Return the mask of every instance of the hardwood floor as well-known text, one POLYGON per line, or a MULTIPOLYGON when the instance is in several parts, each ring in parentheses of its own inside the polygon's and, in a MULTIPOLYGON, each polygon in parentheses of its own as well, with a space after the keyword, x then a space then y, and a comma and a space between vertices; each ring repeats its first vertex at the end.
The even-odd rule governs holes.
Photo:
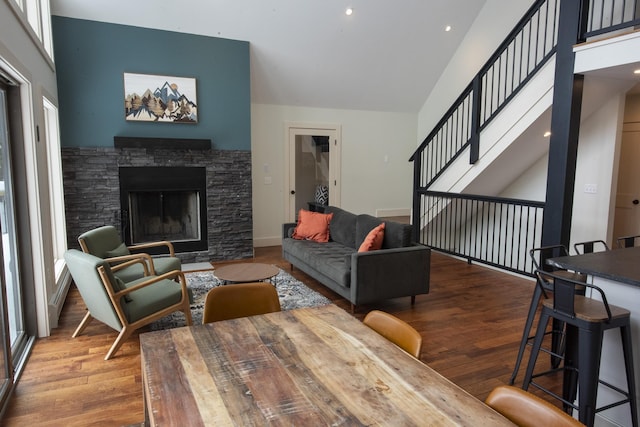
MULTIPOLYGON (((431 293, 417 296, 415 305, 411 307, 409 298, 400 298, 373 305, 361 306, 355 316, 361 320, 371 308, 385 310, 407 321, 422 334, 424 342, 421 360, 482 401, 494 387, 508 382, 515 359, 525 317, 534 283, 526 279, 500 272, 433 252, 431 266, 431 293)), ((59 326, 50 337, 38 340, 2 421, 3 426, 121 426, 142 422, 143 408, 138 334, 134 334, 110 361, 102 360, 116 336, 114 331, 94 320, 80 337, 74 339, 70 336, 86 311, 76 288, 72 287, 64 307, 59 326)), ((349 310, 349 303, 297 269, 291 273, 310 287, 322 293, 343 309, 349 310)), ((281 258, 280 246, 256 249, 255 261, 275 264, 288 271, 290 265, 281 258)), ((224 262, 213 262, 218 267, 224 262)), ((521 369, 520 381, 525 370, 521 369)))

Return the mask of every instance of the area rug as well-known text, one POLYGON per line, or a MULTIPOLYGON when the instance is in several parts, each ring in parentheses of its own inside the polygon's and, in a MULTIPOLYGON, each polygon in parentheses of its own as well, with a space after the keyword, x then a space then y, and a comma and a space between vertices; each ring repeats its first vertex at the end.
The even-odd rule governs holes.
MULTIPOLYGON (((314 307, 329 304, 331 300, 312 290, 286 272, 280 269, 279 273, 270 280, 275 284, 280 299, 281 307, 283 311, 306 307, 314 307)), ((214 287, 219 286, 223 283, 214 275, 214 271, 185 273, 187 285, 193 292, 193 303, 191 307, 192 320, 194 325, 201 324, 205 297, 208 291, 214 287)), ((150 324, 150 330, 159 330, 185 326, 185 318, 183 312, 176 312, 150 324)), ((230 284, 224 286, 234 286, 230 284)))

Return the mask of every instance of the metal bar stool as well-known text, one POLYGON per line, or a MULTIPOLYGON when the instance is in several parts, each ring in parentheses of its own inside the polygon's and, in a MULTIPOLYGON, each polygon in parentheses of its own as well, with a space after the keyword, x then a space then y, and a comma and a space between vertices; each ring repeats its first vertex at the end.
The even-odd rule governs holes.
POLYGON ((628 403, 630 407, 632 426, 638 427, 637 410, 630 321, 630 312, 623 308, 608 304, 605 293, 596 286, 538 270, 536 274, 543 277, 545 281, 553 284, 553 300, 544 300, 543 306, 522 389, 526 390, 531 385, 561 400, 566 411, 577 409, 579 414, 579 420, 588 426, 592 426, 597 412, 628 403), (599 379, 601 353, 604 330, 619 328, 621 335, 627 385, 626 391, 599 379), (549 319, 556 319, 565 323, 567 330, 566 350, 562 367, 534 374, 534 369, 549 319), (534 381, 534 379, 557 371, 563 370, 563 390, 561 397, 534 381), (599 383, 619 393, 623 399, 596 409, 596 402, 599 383), (601 300, 592 299, 575 293, 575 287, 587 287, 600 294, 601 300), (573 404, 578 394, 578 405, 573 404))
POLYGON ((606 242, 602 240, 593 240, 591 241, 580 242, 574 244, 574 249, 577 254, 581 254, 590 253, 610 250, 610 249, 606 242))
MULTIPOLYGON (((552 291, 553 287, 551 283, 540 282, 542 279, 536 274, 536 285, 533 292, 530 305, 521 340, 515 366, 509 382, 510 386, 514 384, 523 358, 525 347, 533 340, 534 336, 530 335, 532 326, 539 303, 542 298, 547 299, 546 291, 552 291)), ((564 245, 551 245, 532 249, 529 252, 532 262, 536 270, 541 269, 541 265, 545 265, 546 259, 551 258, 565 256, 569 255, 568 251, 564 245)), ((563 326, 561 322, 554 321, 554 326, 550 334, 553 334, 552 342, 552 366, 557 367, 562 359, 556 355, 561 353, 563 326)), ((580 281, 586 281, 586 276, 580 273, 576 273, 564 270, 559 270, 550 266, 546 266, 559 274, 564 275, 569 278, 580 281)), ((550 352, 546 348, 541 351, 550 352)))
POLYGON ((640 245, 640 235, 629 235, 631 236, 627 236, 619 237, 617 239, 617 244, 619 248, 626 248, 633 247, 639 245, 640 245))

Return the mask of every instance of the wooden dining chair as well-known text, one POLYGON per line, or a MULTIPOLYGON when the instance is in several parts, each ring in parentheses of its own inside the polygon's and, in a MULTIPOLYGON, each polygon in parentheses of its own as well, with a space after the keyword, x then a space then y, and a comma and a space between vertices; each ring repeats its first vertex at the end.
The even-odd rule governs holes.
POLYGON ((501 414, 518 426, 523 427, 536 427, 543 426, 566 427, 574 427, 585 426, 581 422, 564 412, 559 408, 533 394, 516 387, 506 385, 495 387, 484 402, 493 409, 501 414))
POLYGON ((254 282, 252 283, 243 283, 224 285, 213 288, 207 294, 205 301, 203 315, 203 324, 212 322, 275 312, 281 311, 281 306, 276 288, 271 283, 265 282, 254 282))
POLYGON ((377 310, 372 310, 364 318, 363 323, 419 360, 422 347, 422 337, 412 326, 400 319, 388 313, 377 310))

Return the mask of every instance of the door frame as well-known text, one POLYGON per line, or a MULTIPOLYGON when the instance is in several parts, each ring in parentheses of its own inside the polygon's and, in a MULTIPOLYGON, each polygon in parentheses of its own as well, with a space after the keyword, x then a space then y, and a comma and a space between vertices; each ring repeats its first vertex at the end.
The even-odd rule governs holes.
POLYGON ((291 164, 295 159, 295 140, 296 136, 330 136, 329 165, 329 205, 340 207, 341 201, 341 125, 328 123, 285 122, 285 151, 283 182, 284 206, 285 221, 290 222, 295 222, 296 218, 295 205, 291 192, 294 189, 292 183, 295 183, 295 164, 291 164))
MULTIPOLYGON (((638 234, 638 224, 632 225, 637 220, 639 207, 632 204, 632 200, 639 198, 640 192, 636 186, 632 193, 619 192, 620 184, 623 180, 629 181, 633 178, 625 175, 621 171, 619 163, 617 169, 616 189, 613 195, 614 205, 614 209, 613 213, 611 247, 616 247, 617 243, 616 239, 619 237, 638 234)), ((624 138, 631 133, 636 134, 640 132, 640 122, 624 122, 622 130, 620 148, 620 158, 626 155, 627 157, 632 153, 627 153, 624 149, 625 142, 631 144, 628 137, 624 138)), ((628 185, 624 186, 628 189, 628 185)))

